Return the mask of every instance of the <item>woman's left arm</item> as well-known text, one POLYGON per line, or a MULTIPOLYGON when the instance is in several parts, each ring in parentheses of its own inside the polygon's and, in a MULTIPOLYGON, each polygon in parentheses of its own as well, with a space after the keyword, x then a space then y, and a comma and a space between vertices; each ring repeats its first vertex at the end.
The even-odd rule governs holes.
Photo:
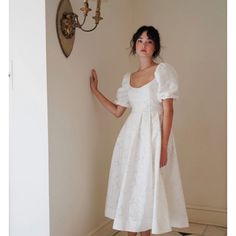
POLYGON ((174 99, 171 98, 163 100, 163 108, 164 112, 163 116, 162 129, 161 151, 160 166, 161 167, 167 164, 167 148, 170 134, 172 126, 173 116, 174 111, 173 106, 173 100, 174 99))

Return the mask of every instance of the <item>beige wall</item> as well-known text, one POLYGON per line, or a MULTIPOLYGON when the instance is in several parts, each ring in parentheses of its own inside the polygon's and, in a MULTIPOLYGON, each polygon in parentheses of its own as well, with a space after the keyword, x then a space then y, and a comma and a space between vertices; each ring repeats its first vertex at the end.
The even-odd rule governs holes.
MULTIPOLYGON (((97 69, 99 76, 99 86, 102 92, 113 101, 116 91, 120 84, 122 76, 125 72, 135 68, 135 60, 128 56, 128 47, 131 34, 141 25, 145 24, 157 26, 161 34, 163 48, 162 55, 163 59, 174 66, 178 72, 180 80, 181 98, 176 104, 175 119, 175 134, 181 171, 190 220, 198 222, 225 224, 226 198, 226 2, 219 0, 196 1, 182 0, 177 1, 163 0, 145 0, 120 1, 110 0, 103 2, 102 13, 104 19, 96 30, 91 33, 85 33, 77 30, 74 50, 67 60, 62 53, 57 38, 55 28, 55 18, 58 0, 46 1, 48 92, 49 135, 50 218, 51 235, 85 235, 107 222, 104 216, 104 208, 108 176, 113 146, 118 132, 125 117, 118 121, 102 107, 91 94, 89 87, 89 72, 92 67, 97 69)), ((78 13, 82 1, 73 0, 72 5, 78 13)))
POLYGON ((174 66, 179 74, 180 90, 181 99, 176 103, 175 116, 175 134, 178 154, 186 199, 190 220, 198 222, 219 224, 226 225, 226 219, 226 145, 226 53, 226 1, 218 0, 209 0, 205 1, 201 0, 180 0, 176 1, 168 0, 150 0, 148 1, 140 0, 136 2, 134 12, 134 22, 135 28, 143 24, 154 25, 159 29, 161 35, 163 50, 161 54, 163 59, 174 66))
MULTIPOLYGON (((131 2, 123 1, 105 1, 102 5, 102 15, 104 19, 94 32, 87 33, 77 30, 75 43, 73 51, 69 58, 65 58, 60 48, 57 38, 55 24, 55 19, 58 0, 50 0, 46 2, 47 34, 47 54, 49 133, 50 193, 50 214, 51 236, 59 236, 72 235, 83 236, 95 229, 101 224, 106 222, 104 211, 108 174, 114 142, 122 120, 116 119, 101 106, 90 92, 89 81, 89 73, 92 68, 96 68, 99 76, 99 88, 111 100, 115 99, 116 90, 120 85, 122 77, 129 67, 129 61, 127 48, 129 44, 129 36, 131 32, 131 2)), ((82 1, 73 0, 71 5, 78 14, 82 1)), ((91 8, 96 8, 95 1, 91 1, 91 8)), ((93 16, 94 11, 90 13, 89 18, 93 16)))

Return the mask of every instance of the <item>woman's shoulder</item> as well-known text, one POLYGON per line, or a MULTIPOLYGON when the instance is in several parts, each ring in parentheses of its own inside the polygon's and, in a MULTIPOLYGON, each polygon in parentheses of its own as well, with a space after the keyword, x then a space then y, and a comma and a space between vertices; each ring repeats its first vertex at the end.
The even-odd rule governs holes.
POLYGON ((169 71, 176 72, 176 71, 173 65, 170 64, 166 62, 160 62, 156 67, 156 71, 155 72, 161 71, 162 72, 169 71))
POLYGON ((166 62, 163 62, 159 63, 155 71, 155 76, 157 80, 163 79, 171 77, 177 78, 177 72, 173 65, 170 64, 166 62))
POLYGON ((122 81, 122 85, 125 86, 129 85, 129 80, 131 72, 130 74, 130 72, 126 72, 123 76, 122 81))
POLYGON ((161 63, 159 68, 156 72, 156 80, 158 87, 158 99, 160 102, 164 99, 168 98, 172 98, 176 99, 179 97, 178 86, 177 74, 175 68, 171 65, 170 64, 165 62, 166 63, 161 63))

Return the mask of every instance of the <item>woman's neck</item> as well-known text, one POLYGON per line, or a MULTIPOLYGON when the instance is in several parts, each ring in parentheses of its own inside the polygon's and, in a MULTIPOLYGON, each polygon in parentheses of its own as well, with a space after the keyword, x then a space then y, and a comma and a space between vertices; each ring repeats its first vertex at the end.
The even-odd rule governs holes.
POLYGON ((139 68, 138 70, 140 71, 148 68, 157 64, 150 58, 139 58, 139 68))

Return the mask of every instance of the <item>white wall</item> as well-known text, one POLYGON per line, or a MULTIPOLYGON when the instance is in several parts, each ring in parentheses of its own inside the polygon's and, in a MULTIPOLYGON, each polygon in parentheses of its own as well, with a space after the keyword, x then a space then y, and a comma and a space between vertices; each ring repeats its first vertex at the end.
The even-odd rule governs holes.
POLYGON ((227 70, 226 65, 227 60, 226 55, 226 1, 218 0, 202 0, 198 1, 180 0, 176 1, 168 0, 150 0, 148 1, 140 0, 136 2, 134 12, 134 24, 135 28, 143 24, 152 25, 156 26, 160 31, 163 49, 161 55, 164 60, 174 66, 179 74, 180 90, 181 97, 176 103, 174 127, 178 154, 189 216, 191 221, 216 224, 222 225, 226 225, 226 210, 227 206, 226 185, 226 83, 227 70))
POLYGON ((12 63, 10 90, 10 175, 10 236, 49 236, 49 203, 48 180, 48 131, 47 126, 48 122, 47 117, 46 64, 45 18, 45 5, 43 0, 37 1, 21 0, 23 1, 10 0, 10 59, 12 63))
MULTIPOLYGON (((49 146, 50 176, 50 210, 51 236, 78 235, 86 235, 108 221, 104 217, 105 198, 112 152, 116 136, 123 119, 117 119, 103 108, 92 94, 89 85, 90 70, 96 67, 99 77, 99 88, 111 100, 115 99, 116 90, 120 86, 123 74, 129 69, 128 47, 132 28, 132 2, 111 0, 102 2, 102 14, 104 18, 95 31, 87 34, 77 29, 74 48, 69 58, 65 58, 62 52, 56 35, 55 20, 58 0, 46 0, 47 24, 47 60, 48 92, 49 146)), ((72 5, 75 12, 79 14, 82 1, 73 0, 72 5)), ((93 18, 96 1, 90 1, 92 10, 87 19, 93 18)))

